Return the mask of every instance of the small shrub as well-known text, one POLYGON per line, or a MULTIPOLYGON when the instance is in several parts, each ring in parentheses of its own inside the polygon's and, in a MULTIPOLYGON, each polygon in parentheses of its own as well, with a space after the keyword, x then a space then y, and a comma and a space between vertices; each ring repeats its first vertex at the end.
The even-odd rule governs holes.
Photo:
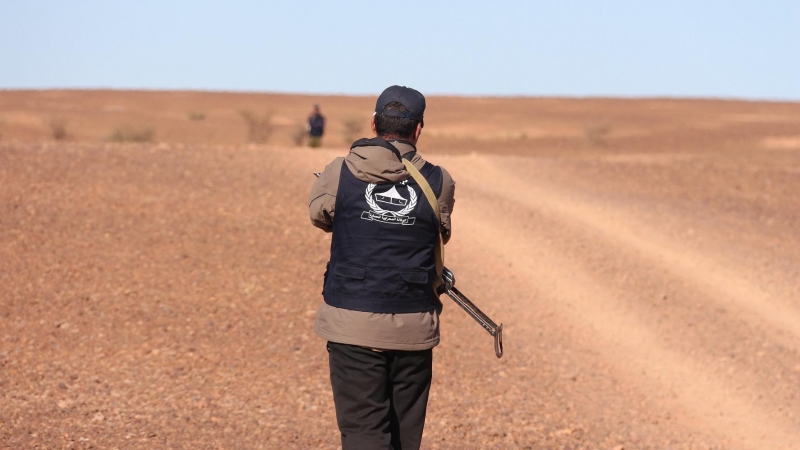
POLYGON ((204 112, 200 111, 189 111, 188 116, 189 120, 194 121, 201 121, 205 120, 206 117, 204 112))
POLYGON ((296 124, 293 129, 291 137, 296 146, 301 147, 304 143, 308 132, 305 126, 301 124, 296 124))
POLYGON ((604 146, 606 143, 606 138, 611 130, 611 125, 606 121, 597 121, 584 124, 584 136, 586 143, 590 146, 604 146))
POLYGON ((60 118, 52 118, 48 124, 51 132, 51 136, 56 140, 59 141, 67 139, 68 135, 66 123, 64 119, 60 118))
POLYGON ((136 127, 124 125, 125 126, 120 126, 114 129, 109 139, 114 142, 152 142, 156 133, 152 127, 136 127))
POLYGON ((352 118, 344 121, 342 135, 346 143, 349 144, 353 142, 360 137, 363 129, 363 121, 360 119, 356 119, 352 118))
POLYGON ((248 141, 255 143, 266 143, 270 138, 274 130, 274 127, 272 121, 272 113, 268 112, 262 116, 258 116, 250 111, 241 109, 240 114, 247 124, 248 130, 248 141))

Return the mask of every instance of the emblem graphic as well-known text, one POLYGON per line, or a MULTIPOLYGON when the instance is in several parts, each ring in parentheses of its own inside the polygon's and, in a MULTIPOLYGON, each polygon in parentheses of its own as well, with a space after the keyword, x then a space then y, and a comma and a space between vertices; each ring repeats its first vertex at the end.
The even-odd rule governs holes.
POLYGON ((415 217, 408 217, 408 214, 413 211, 417 203, 417 193, 410 187, 406 186, 409 194, 409 199, 404 198, 397 190, 396 186, 392 186, 388 191, 373 194, 376 184, 370 182, 365 191, 365 199, 371 210, 362 212, 361 218, 367 220, 376 221, 390 224, 413 225, 415 221, 415 217), (389 205, 402 208, 396 211, 388 209, 383 209, 378 203, 389 205))

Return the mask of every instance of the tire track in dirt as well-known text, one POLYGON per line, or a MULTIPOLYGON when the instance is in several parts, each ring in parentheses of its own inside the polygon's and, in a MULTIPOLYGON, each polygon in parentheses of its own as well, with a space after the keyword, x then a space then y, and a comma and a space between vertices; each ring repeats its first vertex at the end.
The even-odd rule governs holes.
MULTIPOLYGON (((797 438, 796 425, 786 418, 753 406, 754 400, 762 393, 748 388, 748 376, 737 376, 735 384, 720 377, 702 358, 683 354, 663 345, 657 333, 642 324, 637 315, 615 298, 602 293, 591 273, 579 270, 581 262, 560 256, 560 249, 567 243, 542 241, 535 238, 520 240, 520 236, 527 235, 522 224, 497 209, 497 199, 480 201, 479 208, 469 207, 471 200, 460 203, 457 217, 462 239, 468 237, 472 245, 482 243, 486 236, 492 236, 492 250, 517 255, 515 271, 535 280, 550 279, 552 284, 542 287, 564 303, 555 307, 563 314, 580 322, 580 326, 596 330, 601 343, 596 346, 618 369, 620 354, 609 349, 625 349, 625 354, 632 355, 631 366, 622 371, 643 390, 655 389, 659 392, 674 392, 678 401, 670 407, 684 410, 677 415, 692 417, 683 424, 691 429, 709 428, 722 443, 726 436, 733 437, 736 445, 754 448, 785 448, 797 438), (548 256, 544 263, 526 256, 543 252, 548 256), (647 380, 641 381, 635 374, 648 372, 647 380)), ((627 219, 618 223, 606 218, 623 216, 620 211, 599 211, 543 187, 531 187, 531 180, 520 180, 482 159, 478 162, 461 158, 446 164, 458 176, 461 198, 487 197, 486 193, 511 201, 517 207, 527 208, 543 214, 557 217, 569 227, 588 230, 619 247, 621 252, 636 255, 647 263, 654 264, 703 293, 703 301, 715 298, 732 299, 744 313, 739 314, 761 333, 778 324, 784 337, 769 331, 770 337, 790 346, 798 331, 796 316, 771 304, 763 305, 768 298, 758 287, 739 281, 735 273, 670 242, 662 242, 655 236, 641 234, 645 228, 627 219), (750 318, 748 312, 757 312, 758 319, 750 318)), ((518 313, 524 310, 523 305, 514 305, 518 313)), ((790 389, 786 397, 791 398, 795 392, 790 389)), ((527 286, 520 286, 518 291, 523 292, 527 286)))
MULTIPOLYGON (((546 297, 563 316, 562 320, 592 333, 596 350, 604 354, 612 370, 621 374, 626 384, 643 392, 659 392, 657 402, 669 404, 667 408, 673 417, 690 417, 694 420, 684 420, 682 425, 697 433, 704 428, 716 429, 719 442, 735 430, 742 441, 761 441, 748 448, 760 448, 769 442, 769 448, 781 448, 780 443, 791 442, 789 432, 774 428, 773 418, 766 414, 753 417, 751 399, 736 397, 737 388, 708 373, 703 364, 677 353, 663 348, 660 337, 641 323, 634 314, 615 304, 616 298, 603 294, 603 287, 593 278, 576 267, 575 261, 559 257, 553 248, 538 252, 549 267, 544 267, 540 261, 524 256, 515 258, 515 268, 510 270, 529 280, 548 280, 538 291, 548 291, 546 297), (773 442, 759 440, 766 430, 769 436, 781 436, 773 442), (728 415, 709 423, 704 423, 721 413, 728 415), (691 423, 698 419, 704 426, 699 428, 691 423), (678 397, 678 404, 668 399, 672 394, 678 397), (647 379, 642 380, 640 374, 646 374, 647 379)), ((511 317, 507 345, 510 353, 533 340, 534 329, 520 325, 525 306, 515 306, 498 309, 507 317, 511 317)), ((471 230, 461 233, 473 237, 494 233, 504 236, 514 236, 509 228, 485 221, 482 214, 462 210, 462 220, 472 221, 471 230)), ((519 255, 538 254, 530 242, 520 243, 516 237, 495 237, 492 247, 495 251, 519 255)), ((537 247, 547 247, 546 243, 538 242, 537 247)), ((783 429, 792 429, 788 423, 783 429)))
MULTIPOLYGON (((682 246, 678 241, 665 242, 656 234, 649 232, 651 227, 637 222, 620 211, 603 211, 590 205, 572 202, 564 195, 534 186, 517 177, 511 178, 508 170, 499 170, 495 164, 484 159, 480 165, 485 177, 493 181, 480 185, 496 194, 502 194, 523 205, 535 208, 544 208, 598 231, 608 239, 619 241, 620 245, 638 250, 643 255, 653 260, 678 276, 712 293, 714 298, 723 298, 727 301, 734 301, 742 308, 758 315, 766 325, 780 329, 794 340, 794 346, 800 341, 800 315, 788 294, 777 298, 745 280, 744 270, 731 270, 718 261, 711 260, 682 246), (525 192, 518 189, 525 186, 525 192)), ((786 286, 781 292, 792 292, 791 286, 786 286)))

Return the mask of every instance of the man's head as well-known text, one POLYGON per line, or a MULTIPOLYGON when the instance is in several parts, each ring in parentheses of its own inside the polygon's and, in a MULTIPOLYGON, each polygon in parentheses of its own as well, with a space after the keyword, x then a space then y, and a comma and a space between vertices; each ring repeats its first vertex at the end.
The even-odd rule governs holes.
POLYGON ((416 143, 424 125, 424 112, 426 105, 424 96, 419 92, 411 88, 400 86, 391 86, 382 92, 376 103, 376 107, 372 122, 373 133, 385 139, 399 139, 406 140, 416 143))
POLYGON ((320 113, 320 106, 318 104, 314 104, 313 107, 313 112, 317 114, 320 113))

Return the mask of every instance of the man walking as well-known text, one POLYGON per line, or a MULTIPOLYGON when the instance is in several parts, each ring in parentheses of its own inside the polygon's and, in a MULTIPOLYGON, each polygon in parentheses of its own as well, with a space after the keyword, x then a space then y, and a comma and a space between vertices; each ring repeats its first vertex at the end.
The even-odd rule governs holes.
POLYGON ((439 342, 439 312, 442 306, 438 298, 437 247, 451 237, 450 215, 454 204, 454 182, 446 170, 423 160, 416 147, 424 125, 425 97, 415 89, 392 85, 379 96, 371 124, 375 138, 356 140, 347 156, 334 159, 314 183, 309 200, 311 223, 327 232, 332 232, 331 255, 324 277, 323 303, 318 309, 314 326, 316 334, 327 341, 333 396, 343 449, 378 449, 411 450, 420 448, 432 375, 432 350, 439 342), (437 199, 431 205, 428 195, 437 199), (440 221, 434 208, 440 209, 440 221))
POLYGON ((307 121, 308 139, 308 145, 313 148, 320 147, 322 143, 322 137, 324 133, 325 119, 323 115, 321 114, 319 105, 315 104, 313 111, 309 116, 307 121))

